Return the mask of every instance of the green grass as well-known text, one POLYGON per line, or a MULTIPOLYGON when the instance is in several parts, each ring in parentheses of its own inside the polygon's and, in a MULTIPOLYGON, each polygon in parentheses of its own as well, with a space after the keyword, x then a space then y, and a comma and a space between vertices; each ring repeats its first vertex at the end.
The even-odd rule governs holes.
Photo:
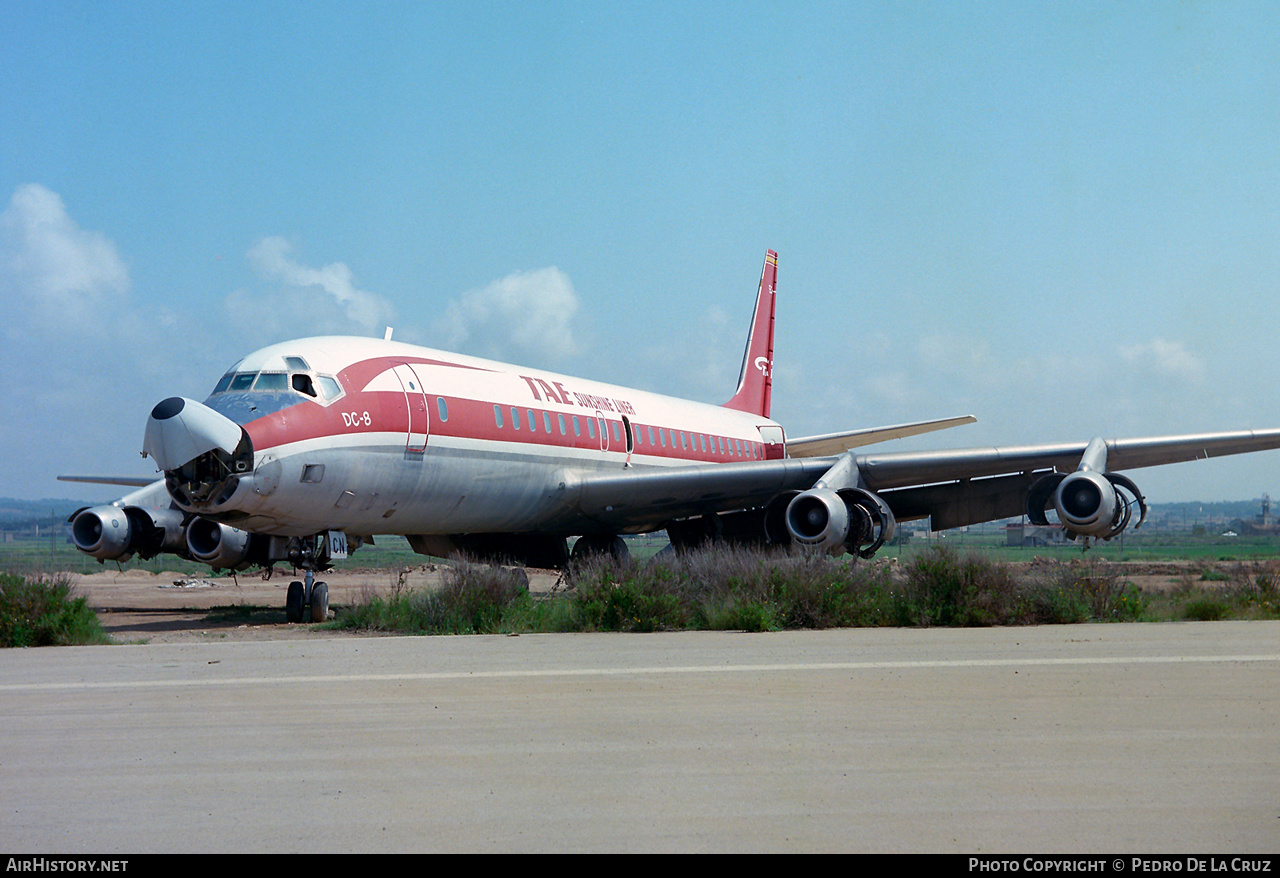
POLYGON ((0 573, 0 647, 11 647, 104 644, 112 642, 102 629, 95 613, 87 607, 85 598, 76 596, 68 576, 36 577, 0 573))
POLYGON ((354 607, 336 609, 335 628, 418 633, 509 633, 567 631, 646 632, 695 629, 759 631, 843 627, 955 627, 1236 618, 1280 618, 1280 602, 1276 598, 1280 562, 1240 562, 1226 585, 1185 585, 1173 594, 1146 594, 1122 577, 1118 567, 1099 559, 1048 562, 1017 569, 974 553, 962 553, 936 544, 901 564, 783 553, 765 553, 723 547, 662 556, 645 563, 620 564, 606 558, 575 569, 565 588, 544 596, 531 596, 509 569, 467 562, 448 569, 443 587, 431 590, 394 589, 389 597, 371 596, 354 607))
POLYGON ((516 620, 530 616, 531 602, 524 570, 485 565, 464 561, 445 568, 440 588, 425 590, 394 588, 390 596, 371 595, 355 606, 335 613, 334 627, 370 631, 390 631, 424 634, 496 633, 513 630, 516 620))

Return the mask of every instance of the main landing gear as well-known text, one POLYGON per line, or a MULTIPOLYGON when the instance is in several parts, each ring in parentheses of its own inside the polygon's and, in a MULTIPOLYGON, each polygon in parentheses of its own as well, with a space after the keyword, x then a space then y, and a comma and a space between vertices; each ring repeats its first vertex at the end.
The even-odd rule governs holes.
POLYGON ((291 623, 298 623, 303 621, 309 609, 310 622, 322 622, 327 620, 329 601, 327 582, 314 582, 314 571, 307 569, 304 573, 304 581, 292 581, 288 587, 286 599, 286 622, 291 623))

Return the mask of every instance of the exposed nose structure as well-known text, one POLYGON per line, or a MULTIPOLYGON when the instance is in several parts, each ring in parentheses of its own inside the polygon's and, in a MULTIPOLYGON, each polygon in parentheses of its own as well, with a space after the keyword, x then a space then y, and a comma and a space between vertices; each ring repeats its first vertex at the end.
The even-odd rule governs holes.
POLYGON ((175 469, 212 450, 218 449, 233 456, 241 440, 242 428, 231 420, 196 401, 179 397, 171 397, 157 404, 148 418, 142 452, 153 459, 161 470, 167 471, 175 469))
POLYGON ((240 425, 202 403, 187 398, 171 397, 157 404, 148 418, 144 439, 143 454, 151 457, 165 473, 165 482, 171 496, 181 507, 193 511, 200 511, 223 504, 235 493, 240 477, 251 472, 253 459, 252 445, 247 434, 240 425))

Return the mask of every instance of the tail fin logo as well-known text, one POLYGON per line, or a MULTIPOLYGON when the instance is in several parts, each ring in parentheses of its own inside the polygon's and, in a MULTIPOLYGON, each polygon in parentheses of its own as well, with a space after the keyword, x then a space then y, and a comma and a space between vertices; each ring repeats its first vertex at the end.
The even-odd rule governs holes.
POLYGON ((772 363, 770 359, 764 356, 760 356, 755 359, 753 366, 762 374, 763 377, 769 377, 772 365, 772 363))

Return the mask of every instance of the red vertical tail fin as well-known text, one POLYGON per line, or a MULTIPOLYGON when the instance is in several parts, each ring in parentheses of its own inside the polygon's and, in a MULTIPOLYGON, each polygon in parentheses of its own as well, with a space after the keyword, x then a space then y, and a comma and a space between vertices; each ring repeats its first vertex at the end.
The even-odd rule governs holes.
POLYGON ((775 301, 777 269, 777 253, 768 249, 763 267, 755 310, 741 368, 738 387, 734 395, 723 407, 770 417, 773 358, 775 301))

